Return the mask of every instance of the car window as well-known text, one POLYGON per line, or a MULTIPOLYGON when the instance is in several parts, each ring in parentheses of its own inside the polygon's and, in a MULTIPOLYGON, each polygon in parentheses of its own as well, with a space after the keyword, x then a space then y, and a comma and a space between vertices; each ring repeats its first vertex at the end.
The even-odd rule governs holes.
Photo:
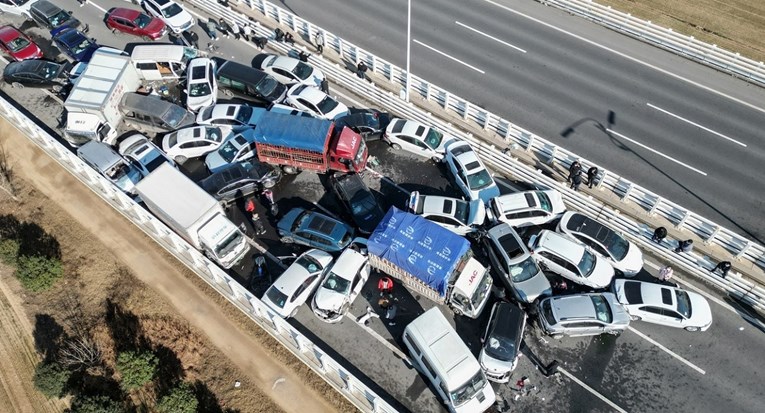
POLYGON ((545 217, 549 215, 546 212, 538 210, 532 210, 534 211, 530 211, 526 212, 526 216, 529 217, 545 217))
POLYGON ((323 268, 320 262, 313 257, 309 255, 302 255, 296 260, 294 264, 298 265, 304 268, 307 272, 312 273, 320 272, 323 268))
POLYGON ((331 271, 322 284, 322 287, 336 292, 340 294, 347 294, 350 292, 351 282, 331 271))
POLYGON ((641 309, 639 310, 646 312, 659 315, 663 315, 663 310, 660 308, 648 306, 644 306, 639 308, 641 309))
POLYGON ((296 290, 293 294, 289 302, 293 302, 318 278, 318 275, 312 275, 307 278, 296 290))
POLYGON ((680 314, 685 318, 690 318, 692 309, 690 299, 687 292, 680 290, 675 290, 677 299, 677 309, 680 314))
POLYGON ((594 270, 596 262, 596 257, 589 251, 585 249, 583 256, 578 264, 578 268, 581 275, 585 277, 589 277, 594 270))
POLYGON ((273 72, 277 74, 278 75, 285 77, 289 79, 294 79, 294 77, 292 73, 288 71, 284 70, 280 68, 274 68, 276 67, 272 68, 273 72))
POLYGON ((601 295, 592 295, 590 297, 594 305, 597 319, 607 324, 612 322, 613 316, 609 305, 606 299, 601 295))
POLYGON ((518 283, 523 282, 533 277, 540 272, 539 268, 534 260, 530 255, 525 260, 511 267, 509 272, 513 282, 518 283))

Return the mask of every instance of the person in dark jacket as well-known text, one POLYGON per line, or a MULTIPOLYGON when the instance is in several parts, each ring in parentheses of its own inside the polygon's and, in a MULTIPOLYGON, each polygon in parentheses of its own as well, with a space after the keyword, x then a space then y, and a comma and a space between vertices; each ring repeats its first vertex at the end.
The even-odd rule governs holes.
POLYGON ((574 191, 578 191, 579 187, 583 181, 583 180, 581 172, 578 172, 570 178, 572 182, 570 188, 574 190, 574 191))
POLYGON ((571 182, 574 176, 579 174, 580 173, 582 168, 580 163, 578 161, 574 161, 570 166, 569 170, 569 174, 567 178, 567 182, 571 182))
POLYGON ((693 246, 693 240, 690 239, 682 241, 679 241, 678 247, 673 251, 677 253, 683 252, 688 253, 692 252, 693 246))
POLYGON ((363 61, 359 61, 358 65, 357 66, 357 75, 360 79, 366 80, 366 73, 368 69, 368 68, 363 61))
POLYGON ((722 278, 726 278, 726 277, 732 266, 731 262, 727 261, 722 261, 716 265, 710 272, 714 274, 715 273, 719 272, 722 278))
POLYGON ((652 239, 653 242, 661 244, 664 239, 665 239, 667 235, 667 231, 665 227, 660 227, 655 230, 653 234, 652 239))
POLYGON ((223 18, 220 18, 218 22, 218 29, 226 38, 230 38, 231 27, 230 26, 223 18))
POLYGON ((327 80, 325 79, 323 79, 320 84, 320 90, 326 94, 329 95, 329 84, 327 80))
POLYGON ((588 187, 592 189, 596 179, 599 172, 598 168, 594 166, 593 166, 587 170, 587 173, 588 187))
POLYGON ((284 33, 281 29, 277 27, 274 31, 274 40, 278 42, 279 42, 283 41, 284 37, 284 33))

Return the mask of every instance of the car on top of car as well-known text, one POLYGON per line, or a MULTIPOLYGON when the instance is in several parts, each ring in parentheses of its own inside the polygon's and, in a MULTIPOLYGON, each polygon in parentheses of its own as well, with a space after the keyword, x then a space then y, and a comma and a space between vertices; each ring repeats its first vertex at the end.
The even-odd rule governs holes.
POLYGON ((446 143, 444 147, 445 154, 443 159, 455 180, 456 185, 463 193, 469 201, 480 200, 485 204, 494 198, 500 195, 499 189, 488 170, 472 148, 468 142, 454 139, 446 143))
POLYGON ((252 62, 252 66, 265 72, 272 76, 281 83, 287 85, 291 85, 295 83, 318 87, 325 78, 323 73, 318 69, 298 59, 290 57, 264 53, 256 55, 252 62))

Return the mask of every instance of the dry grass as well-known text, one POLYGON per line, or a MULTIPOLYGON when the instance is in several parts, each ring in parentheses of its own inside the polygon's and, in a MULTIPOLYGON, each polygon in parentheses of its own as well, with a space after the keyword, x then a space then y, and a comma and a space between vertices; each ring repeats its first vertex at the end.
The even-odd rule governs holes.
POLYGON ((765 10, 765 0, 695 0, 691 1, 661 0, 595 0, 601 4, 611 6, 617 10, 628 13, 645 20, 649 20, 658 25, 671 28, 680 33, 692 36, 702 41, 710 43, 758 61, 765 61, 765 10))

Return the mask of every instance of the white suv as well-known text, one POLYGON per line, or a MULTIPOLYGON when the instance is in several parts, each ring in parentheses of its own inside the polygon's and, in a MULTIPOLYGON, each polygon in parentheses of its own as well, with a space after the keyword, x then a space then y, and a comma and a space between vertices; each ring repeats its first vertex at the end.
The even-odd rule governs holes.
POLYGON ((191 28, 196 23, 191 14, 172 0, 143 0, 144 8, 151 14, 163 21, 169 29, 171 29, 174 33, 179 34, 191 28))
POLYGON ((596 289, 606 288, 610 283, 615 273, 613 267, 603 258, 596 254, 589 248, 561 234, 547 230, 543 230, 537 235, 532 236, 529 242, 529 247, 540 266, 574 282, 596 289))
POLYGON ((467 142, 458 140, 452 140, 444 146, 445 153, 444 161, 454 177, 456 184, 465 195, 469 201, 481 199, 485 205, 491 199, 500 195, 499 189, 488 170, 467 142))
POLYGON ((521 227, 533 225, 541 225, 551 221, 559 217, 562 213, 566 211, 566 207, 561 197, 560 193, 554 190, 542 190, 538 191, 530 191, 520 192, 498 196, 490 201, 490 219, 496 222, 503 222, 515 227, 521 227))

